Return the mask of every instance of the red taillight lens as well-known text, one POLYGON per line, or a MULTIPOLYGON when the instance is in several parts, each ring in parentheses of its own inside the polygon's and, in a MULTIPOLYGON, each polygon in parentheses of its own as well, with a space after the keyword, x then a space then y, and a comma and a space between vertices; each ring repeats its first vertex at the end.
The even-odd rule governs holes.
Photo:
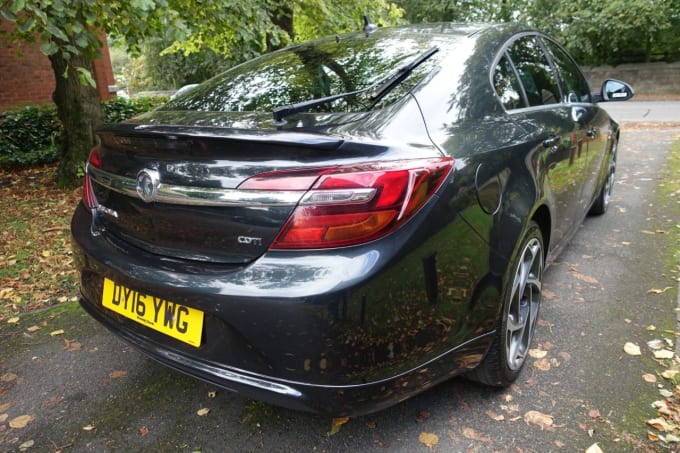
MULTIPOLYGON (((453 167, 453 158, 437 158, 375 163, 319 170, 313 185, 305 194, 290 218, 270 247, 276 249, 326 248, 352 245, 377 239, 392 231, 413 215, 432 195, 440 186, 453 167)), ((266 175, 257 175, 258 184, 244 184, 247 188, 274 187, 265 183, 266 175)), ((285 179, 285 174, 277 173, 274 179, 285 179)))
MULTIPOLYGON (((86 207, 90 209, 96 209, 98 206, 98 202, 94 193, 91 179, 87 171, 84 178, 83 193, 83 201, 86 207)), ((99 149, 96 145, 90 152, 87 165, 91 165, 95 167, 100 167, 101 163, 99 155, 99 149)))

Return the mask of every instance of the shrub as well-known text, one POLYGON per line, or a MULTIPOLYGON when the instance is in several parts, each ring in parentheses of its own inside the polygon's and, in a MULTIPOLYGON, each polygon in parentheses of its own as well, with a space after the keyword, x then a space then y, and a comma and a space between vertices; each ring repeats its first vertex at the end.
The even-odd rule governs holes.
MULTIPOLYGON (((57 116, 56 106, 29 106, 24 108, 6 112, 0 112, 0 168, 22 167, 58 161, 59 153, 58 141, 63 127, 57 116)), ((117 123, 140 113, 146 112, 163 103, 166 99, 160 98, 144 98, 128 100, 118 98, 102 102, 106 123, 117 123)))
POLYGON ((124 120, 141 113, 147 112, 160 105, 168 99, 166 98, 140 98, 127 100, 123 98, 117 98, 112 100, 102 102, 105 116, 105 122, 110 123, 117 123, 124 120))
POLYGON ((55 107, 44 107, 30 106, 22 109, 8 112, 0 113, 0 167, 25 166, 54 161, 58 155, 58 149, 55 142, 61 131, 61 124, 57 118, 55 107))

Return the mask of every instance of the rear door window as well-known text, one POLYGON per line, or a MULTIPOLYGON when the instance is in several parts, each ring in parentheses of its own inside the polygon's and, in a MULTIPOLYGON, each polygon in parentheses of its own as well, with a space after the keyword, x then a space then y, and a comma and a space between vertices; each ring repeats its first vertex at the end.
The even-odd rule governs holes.
POLYGON ((493 81, 494 85, 494 89, 498 97, 506 110, 521 108, 526 106, 521 94, 522 90, 515 72, 506 56, 502 56, 495 68, 493 81))
POLYGON ((508 48, 508 53, 518 73, 523 86, 530 106, 539 106, 559 103, 562 97, 557 80, 549 61, 536 37, 531 35, 519 38, 508 48))
POLYGON ((563 97, 562 102, 568 103, 591 102, 590 90, 585 78, 576 64, 557 44, 548 39, 543 39, 543 41, 553 56, 553 61, 558 72, 563 90, 563 97))

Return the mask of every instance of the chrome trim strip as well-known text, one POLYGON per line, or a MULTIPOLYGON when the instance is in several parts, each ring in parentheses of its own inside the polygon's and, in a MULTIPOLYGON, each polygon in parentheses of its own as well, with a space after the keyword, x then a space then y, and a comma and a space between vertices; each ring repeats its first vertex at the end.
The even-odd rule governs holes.
MULTIPOLYGON (((168 204, 202 206, 253 206, 257 207, 278 206, 295 206, 306 191, 275 191, 253 190, 223 189, 168 185, 161 182, 158 186, 154 201, 168 204)), ((137 180, 104 171, 88 164, 86 171, 96 183, 112 190, 134 198, 140 198, 137 192, 137 180)))
POLYGON ((154 352, 158 353, 167 360, 178 363, 186 367, 190 367, 202 372, 208 373, 216 377, 243 385, 255 387, 268 391, 297 398, 303 396, 300 391, 287 385, 281 384, 268 380, 249 376, 228 370, 224 368, 211 365, 205 362, 192 359, 183 355, 157 348, 154 352))

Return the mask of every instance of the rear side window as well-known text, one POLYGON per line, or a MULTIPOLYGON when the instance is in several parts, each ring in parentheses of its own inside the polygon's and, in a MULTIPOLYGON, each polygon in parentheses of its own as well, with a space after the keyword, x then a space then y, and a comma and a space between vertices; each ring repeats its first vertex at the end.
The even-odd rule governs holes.
POLYGON ((542 39, 553 56, 553 61, 558 72, 564 93, 562 102, 568 103, 583 102, 591 102, 590 89, 584 77, 578 67, 570 57, 555 43, 547 39, 542 39))
POLYGON ((522 84, 525 90, 528 102, 530 106, 538 106, 559 103, 561 99, 561 95, 557 81, 550 64, 540 45, 534 36, 526 36, 519 39, 512 44, 508 50, 508 53, 518 72, 522 84))
POLYGON ((493 80, 495 92, 506 110, 509 110, 526 107, 521 96, 521 87, 517 78, 516 74, 507 58, 503 56, 496 66, 493 80))

